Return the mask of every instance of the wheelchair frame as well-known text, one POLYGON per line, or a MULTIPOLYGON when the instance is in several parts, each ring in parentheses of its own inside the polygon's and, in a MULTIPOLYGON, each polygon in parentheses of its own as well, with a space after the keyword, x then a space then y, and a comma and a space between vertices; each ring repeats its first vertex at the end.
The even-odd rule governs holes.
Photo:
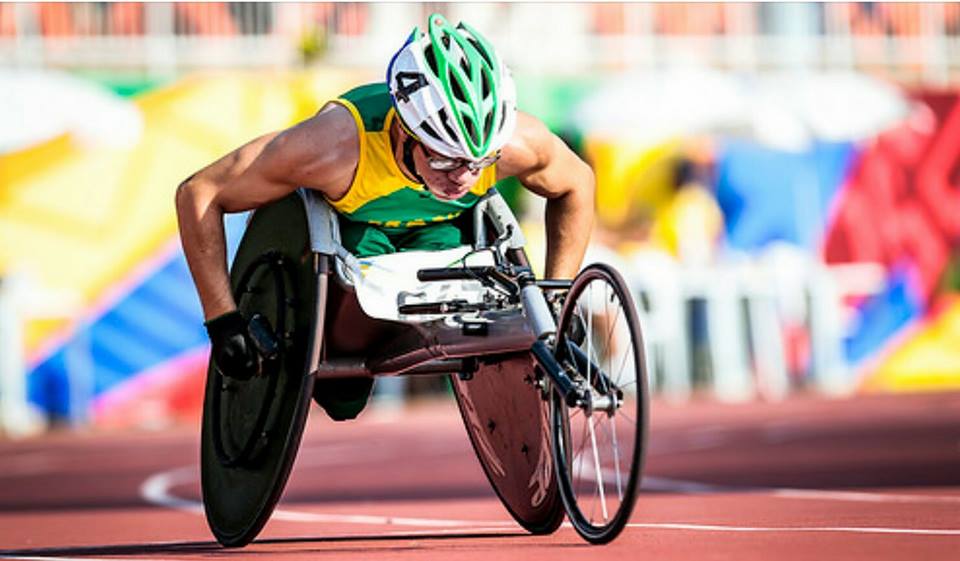
MULTIPOLYGON (((259 533, 280 497, 297 453, 315 381, 401 375, 448 375, 470 440, 486 476, 504 506, 521 526, 536 534, 554 532, 570 509, 575 491, 559 486, 553 456, 570 453, 562 448, 570 436, 564 412, 567 407, 614 415, 620 399, 608 392, 598 398, 596 384, 611 386, 608 378, 585 382, 581 370, 600 372, 600 368, 561 335, 543 290, 578 290, 576 282, 535 279, 523 249, 525 242, 515 217, 494 188, 472 208, 473 250, 492 250, 496 267, 456 267, 418 270, 419 281, 474 280, 504 288, 505 297, 489 306, 477 304, 466 314, 448 314, 443 307, 446 302, 397 307, 401 313, 421 313, 441 317, 416 323, 371 317, 362 311, 353 283, 361 278, 358 260, 341 245, 338 214, 317 193, 303 189, 277 203, 276 212, 252 217, 230 276, 239 307, 251 312, 275 306, 281 337, 291 353, 260 364, 265 374, 239 387, 210 363, 205 401, 201 455, 204 502, 209 525, 220 543, 229 546, 245 546, 259 533), (286 298, 286 285, 293 289, 313 285, 312 295, 286 298), (283 221, 283 212, 294 212, 299 205, 305 216, 283 221), (268 266, 270 274, 253 281, 257 267, 268 266), (568 358, 563 366, 554 355, 554 343, 568 358), (271 225, 279 228, 276 250, 266 239, 274 236, 271 225), (294 326, 289 332, 285 316, 291 305, 294 326), (230 488, 243 488, 242 499, 228 496, 230 488), (349 334, 340 333, 333 323, 349 323, 349 334), (256 238, 243 253, 248 235, 256 238), (550 437, 551 433, 564 435, 561 442, 550 437), (247 408, 260 408, 252 417, 247 408)), ((645 365, 639 356, 643 421, 632 461, 627 516, 632 509, 646 428, 645 365)), ((577 531, 594 544, 611 540, 621 531, 625 519, 620 515, 614 529, 596 528, 577 519, 577 531)), ((610 277, 611 271, 593 270, 593 277, 610 277)), ((634 328, 639 330, 634 311, 629 312, 634 328)), ((612 271, 621 292, 624 282, 612 271)))

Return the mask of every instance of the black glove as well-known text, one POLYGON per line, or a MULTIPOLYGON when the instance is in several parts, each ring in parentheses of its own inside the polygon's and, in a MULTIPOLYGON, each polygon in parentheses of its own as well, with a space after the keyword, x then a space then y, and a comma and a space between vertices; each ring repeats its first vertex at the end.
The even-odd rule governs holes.
POLYGON ((212 354, 215 364, 223 375, 233 378, 245 380, 257 374, 259 369, 259 362, 257 352, 248 332, 248 322, 241 312, 235 310, 207 321, 204 324, 212 344, 212 354))

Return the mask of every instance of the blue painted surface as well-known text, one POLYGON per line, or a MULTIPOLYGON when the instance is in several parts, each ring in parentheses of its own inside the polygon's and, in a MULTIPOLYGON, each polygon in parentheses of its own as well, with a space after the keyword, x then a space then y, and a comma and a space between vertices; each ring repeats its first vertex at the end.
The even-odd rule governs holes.
POLYGON ((857 151, 851 142, 836 143, 816 142, 807 152, 787 152, 770 148, 746 140, 728 140, 721 144, 718 157, 716 193, 718 202, 724 214, 728 242, 732 247, 748 251, 758 250, 775 241, 785 241, 816 251, 823 235, 829 207, 846 177, 857 151))
POLYGON ((848 360, 855 364, 871 356, 885 347, 895 335, 923 313, 924 305, 919 288, 909 267, 901 265, 892 271, 884 291, 866 300, 859 306, 857 327, 845 342, 845 350, 848 360))
MULTIPOLYGON (((201 309, 182 249, 175 254, 113 306, 98 317, 90 318, 64 344, 28 374, 28 392, 30 401, 53 418, 78 420, 86 415, 91 399, 146 370, 156 367, 191 349, 208 344, 201 309)), ((229 259, 233 259, 246 223, 246 214, 228 216, 226 222, 229 259)))

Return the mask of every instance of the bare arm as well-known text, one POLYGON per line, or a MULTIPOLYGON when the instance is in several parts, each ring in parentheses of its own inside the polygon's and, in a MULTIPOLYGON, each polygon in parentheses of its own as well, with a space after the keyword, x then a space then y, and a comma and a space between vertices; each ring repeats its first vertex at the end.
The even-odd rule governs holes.
POLYGON ((301 186, 315 189, 334 199, 341 197, 349 187, 359 157, 359 143, 355 123, 347 110, 338 105, 329 105, 314 117, 284 131, 267 134, 251 141, 196 173, 179 185, 176 194, 176 205, 181 241, 201 302, 206 320, 236 309, 230 289, 227 271, 223 213, 253 209, 283 197, 301 186))
POLYGON ((518 116, 517 128, 513 138, 505 147, 498 168, 498 179, 515 175, 528 190, 547 198, 546 216, 547 246, 545 274, 547 278, 573 278, 579 270, 593 226, 595 178, 592 169, 572 151, 538 119, 521 112, 518 116))

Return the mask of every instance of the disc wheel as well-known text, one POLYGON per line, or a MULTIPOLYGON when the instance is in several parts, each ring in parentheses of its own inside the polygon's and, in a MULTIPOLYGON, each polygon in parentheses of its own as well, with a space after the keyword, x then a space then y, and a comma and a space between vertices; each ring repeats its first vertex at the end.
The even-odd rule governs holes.
POLYGON ((280 497, 294 462, 309 409, 314 377, 308 375, 308 349, 312 348, 317 318, 317 281, 309 241, 309 231, 301 198, 295 194, 258 209, 249 223, 231 268, 231 288, 240 310, 248 319, 260 314, 280 344, 276 358, 261 363, 259 374, 248 379, 239 379, 221 371, 211 360, 208 370, 201 433, 201 489, 207 523, 218 542, 227 547, 241 547, 253 540, 266 523, 280 497))
POLYGON ((621 276, 609 266, 595 263, 583 270, 574 280, 561 311, 555 350, 558 359, 584 396, 580 403, 570 407, 556 389, 551 398, 553 455, 562 499, 570 521, 578 533, 589 542, 599 544, 610 542, 623 530, 631 515, 639 488, 645 452, 648 411, 647 374, 640 326, 634 302, 621 276))
POLYGON ((493 489, 508 512, 527 531, 539 535, 553 533, 562 523, 564 512, 552 463, 549 404, 542 399, 540 390, 532 385, 536 376, 530 355, 519 354, 491 363, 481 364, 477 372, 467 381, 456 375, 450 378, 464 424, 477 458, 493 489))

